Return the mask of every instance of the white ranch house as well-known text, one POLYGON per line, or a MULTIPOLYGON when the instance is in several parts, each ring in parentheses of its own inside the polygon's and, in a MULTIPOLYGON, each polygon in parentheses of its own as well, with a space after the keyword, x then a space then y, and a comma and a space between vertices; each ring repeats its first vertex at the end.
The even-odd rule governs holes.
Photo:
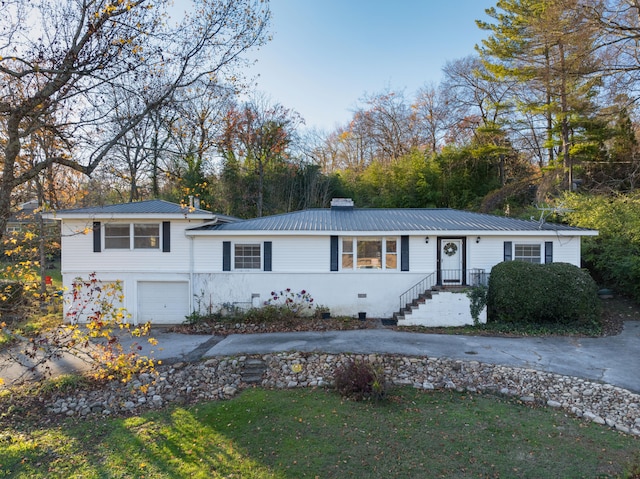
POLYGON ((61 221, 62 241, 62 271, 64 286, 70 289, 75 278, 87 278, 94 272, 101 281, 121 281, 124 294, 123 305, 135 321, 162 324, 180 324, 193 311, 204 313, 232 305, 240 307, 260 306, 271 297, 271 292, 290 288, 293 292, 308 291, 316 304, 329 307, 332 315, 354 316, 361 312, 376 318, 399 318, 399 324, 458 325, 472 322, 467 295, 459 293, 462 288, 484 281, 494 265, 502 261, 521 260, 539 263, 562 262, 580 266, 581 237, 597 235, 597 231, 543 222, 529 221, 449 209, 359 209, 349 199, 334 199, 331 208, 307 210, 247 220, 243 220, 158 200, 60 211, 51 216, 61 221), (413 302, 434 287, 441 291, 422 304, 413 302))

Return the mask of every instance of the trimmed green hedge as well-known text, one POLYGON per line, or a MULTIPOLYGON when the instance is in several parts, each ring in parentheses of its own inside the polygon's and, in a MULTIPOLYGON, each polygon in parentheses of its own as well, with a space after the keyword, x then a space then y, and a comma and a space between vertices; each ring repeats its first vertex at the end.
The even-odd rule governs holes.
POLYGON ((598 324, 600 320, 600 301, 597 295, 598 287, 587 271, 567 263, 535 264, 519 261, 502 262, 493 267, 489 280, 489 289, 487 298, 488 322, 511 322, 540 324, 549 322, 577 325, 585 325, 598 324))

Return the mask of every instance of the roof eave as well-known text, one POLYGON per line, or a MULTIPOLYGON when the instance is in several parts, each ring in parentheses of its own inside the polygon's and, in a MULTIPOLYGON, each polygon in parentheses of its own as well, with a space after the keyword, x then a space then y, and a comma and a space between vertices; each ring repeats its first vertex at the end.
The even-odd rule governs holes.
POLYGON ((307 236, 328 236, 332 235, 347 236, 380 236, 384 235, 405 236, 445 236, 449 237, 456 236, 533 236, 548 237, 553 235, 562 236, 596 236, 600 233, 595 230, 478 230, 393 230, 381 231, 370 230, 366 231, 344 230, 225 230, 197 230, 204 225, 200 225, 185 231, 186 235, 191 236, 307 236))
POLYGON ((212 213, 208 214, 202 213, 95 213, 91 214, 83 213, 46 213, 43 217, 57 220, 74 219, 105 220, 135 219, 174 220, 188 220, 197 219, 202 220, 211 219, 215 219, 216 215, 212 213))

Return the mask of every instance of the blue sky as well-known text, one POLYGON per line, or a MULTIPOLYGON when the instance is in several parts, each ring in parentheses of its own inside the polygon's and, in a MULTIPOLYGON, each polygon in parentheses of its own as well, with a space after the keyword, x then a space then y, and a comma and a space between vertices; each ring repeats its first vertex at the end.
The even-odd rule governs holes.
POLYGON ((307 127, 331 130, 337 125, 345 124, 351 117, 351 112, 365 94, 375 94, 386 89, 403 90, 409 99, 418 88, 427 83, 440 81, 442 68, 446 62, 458 59, 474 53, 474 47, 486 34, 475 26, 475 19, 487 19, 484 10, 496 4, 495 0, 270 0, 273 40, 248 56, 257 58, 258 62, 252 71, 259 75, 257 79, 258 89, 274 102, 295 110, 305 119, 307 127))

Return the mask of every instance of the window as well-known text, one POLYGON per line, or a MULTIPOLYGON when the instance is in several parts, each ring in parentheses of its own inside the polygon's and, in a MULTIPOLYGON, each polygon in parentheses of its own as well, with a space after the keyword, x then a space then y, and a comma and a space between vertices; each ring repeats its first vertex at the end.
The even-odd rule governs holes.
POLYGON ((393 239, 386 239, 386 248, 385 269, 397 269, 397 263, 398 265, 397 259, 398 255, 397 254, 397 240, 393 239))
POLYGON ((134 249, 158 249, 160 244, 159 225, 158 224, 134 224, 134 249))
POLYGON ((105 249, 159 249, 160 245, 160 226, 156 223, 138 223, 134 224, 109 224, 105 225, 105 249))
POLYGON ((354 254, 353 243, 353 238, 347 237, 342 239, 342 269, 353 269, 354 262, 353 261, 354 254))
POLYGON ((105 227, 105 249, 130 249, 130 224, 107 224, 105 227))
POLYGON ((382 240, 379 238, 361 238, 357 240, 357 269, 382 269, 382 240))
POLYGON ((234 253, 234 269, 261 269, 261 251, 260 244, 235 244, 234 253))
POLYGON ((527 262, 532 263, 541 264, 541 248, 540 244, 515 244, 514 256, 514 260, 527 262))
POLYGON ((387 270, 397 270, 398 261, 397 246, 398 242, 396 238, 364 237, 357 238, 351 237, 342 238, 341 267, 342 270, 362 269, 387 270))

